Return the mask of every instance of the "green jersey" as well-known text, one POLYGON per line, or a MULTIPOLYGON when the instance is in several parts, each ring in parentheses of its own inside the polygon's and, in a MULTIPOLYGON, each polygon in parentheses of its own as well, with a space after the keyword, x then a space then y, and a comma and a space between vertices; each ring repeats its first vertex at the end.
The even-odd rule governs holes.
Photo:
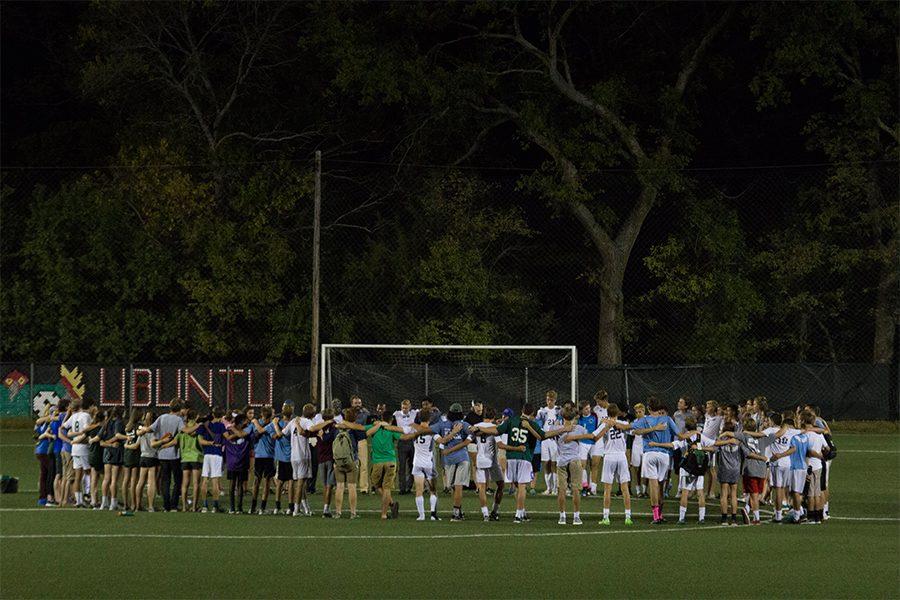
MULTIPOLYGON (((400 438, 402 434, 381 428, 371 437, 372 463, 388 463, 397 461, 397 457, 395 445, 400 438)), ((370 430, 374 425, 365 426, 366 431, 370 430)))
MULTIPOLYGON (((506 456, 508 460, 514 459, 531 461, 534 449, 538 439, 522 424, 523 418, 515 415, 499 425, 497 429, 500 435, 507 434, 507 439, 506 444, 509 446, 525 446, 524 452, 507 450, 506 456)), ((531 426, 542 438, 544 433, 540 427, 534 420, 528 419, 531 426)))
MULTIPOLYGON (((180 432, 177 435, 180 452, 180 460, 183 462, 203 462, 203 452, 196 435, 191 435, 180 432)), ((196 423, 192 422, 187 425, 192 426, 196 423)))

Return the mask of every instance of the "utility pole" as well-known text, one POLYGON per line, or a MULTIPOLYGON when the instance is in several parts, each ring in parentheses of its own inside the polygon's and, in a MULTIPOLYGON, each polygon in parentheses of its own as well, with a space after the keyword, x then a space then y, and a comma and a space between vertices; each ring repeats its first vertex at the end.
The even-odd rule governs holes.
POLYGON ((313 253, 312 292, 312 321, 310 367, 310 402, 324 407, 324 398, 320 403, 318 383, 319 339, 320 257, 320 228, 321 206, 321 151, 317 150, 315 154, 315 177, 314 210, 313 253))

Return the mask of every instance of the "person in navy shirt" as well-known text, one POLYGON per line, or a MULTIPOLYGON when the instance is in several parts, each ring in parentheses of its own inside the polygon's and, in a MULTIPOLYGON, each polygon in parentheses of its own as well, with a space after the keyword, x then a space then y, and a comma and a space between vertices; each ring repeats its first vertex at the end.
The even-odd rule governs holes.
POLYGON ((225 412, 220 408, 215 408, 211 414, 212 419, 204 423, 198 430, 198 439, 204 454, 201 475, 201 489, 200 494, 204 501, 202 512, 209 512, 209 501, 207 497, 207 483, 212 482, 213 511, 219 512, 220 480, 222 475, 224 434, 227 429, 222 421, 225 412))

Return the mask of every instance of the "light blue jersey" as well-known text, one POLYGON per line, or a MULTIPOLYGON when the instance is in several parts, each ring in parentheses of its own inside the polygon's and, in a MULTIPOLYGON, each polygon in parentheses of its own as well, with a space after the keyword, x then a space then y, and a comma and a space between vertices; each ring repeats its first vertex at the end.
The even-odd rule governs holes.
MULTIPOLYGON (((291 451, 290 436, 283 436, 275 440, 274 456, 277 461, 282 462, 291 462, 291 451)), ((270 422, 265 428, 267 433, 271 436, 275 435, 274 423, 270 422)), ((282 419, 279 419, 279 427, 284 428, 288 423, 282 419)))
POLYGON ((789 455, 791 467, 792 470, 806 470, 807 466, 806 457, 809 446, 809 441, 806 433, 800 433, 792 438, 790 443, 791 447, 797 448, 795 452, 789 455))
POLYGON ((644 429, 653 427, 663 422, 667 425, 666 429, 659 431, 652 431, 643 435, 642 438, 644 452, 661 452, 672 455, 673 449, 662 447, 650 447, 649 442, 666 443, 670 443, 677 438, 678 430, 674 421, 669 416, 646 416, 633 422, 632 425, 633 429, 644 429))
POLYGON ((252 430, 255 438, 254 454, 256 458, 274 458, 275 441, 273 437, 269 432, 268 426, 264 420, 260 419, 259 423, 265 430, 263 434, 256 431, 252 424, 247 428, 252 430))

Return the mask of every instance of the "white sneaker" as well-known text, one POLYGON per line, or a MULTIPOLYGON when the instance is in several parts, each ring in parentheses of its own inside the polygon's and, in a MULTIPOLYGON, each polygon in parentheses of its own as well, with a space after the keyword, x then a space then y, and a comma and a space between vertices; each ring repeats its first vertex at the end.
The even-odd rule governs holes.
POLYGON ((418 517, 417 517, 416 521, 425 521, 426 519, 427 518, 423 515, 422 515, 418 517))
POLYGON ((573 522, 572 524, 576 526, 582 525, 583 524, 581 518, 580 520, 580 516, 576 516, 578 517, 574 517, 573 522))
POLYGON ((552 493, 553 492, 549 489, 545 489, 541 494, 543 496, 550 496, 552 493))
POLYGON ((559 517, 558 524, 561 525, 566 525, 567 523, 566 518, 562 516, 559 517))
POLYGON ((295 510, 292 514, 293 517, 295 517, 303 515, 303 513, 297 510, 295 510))

